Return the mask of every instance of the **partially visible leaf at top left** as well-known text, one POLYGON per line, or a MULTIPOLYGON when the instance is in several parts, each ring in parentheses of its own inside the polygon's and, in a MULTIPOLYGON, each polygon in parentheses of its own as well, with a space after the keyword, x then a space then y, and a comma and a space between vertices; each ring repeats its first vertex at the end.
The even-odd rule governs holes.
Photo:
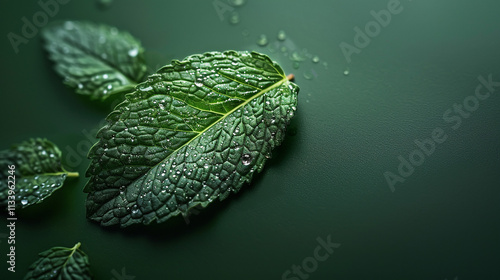
POLYGON ((61 153, 55 144, 45 139, 36 138, 14 145, 10 149, 6 150, 0 151, 0 190, 0 205, 2 208, 7 206, 11 207, 14 200, 16 208, 24 208, 31 205, 39 203, 49 196, 56 190, 60 188, 67 177, 77 177, 78 173, 65 171, 61 164, 61 153))
POLYGON ((49 54, 50 59, 55 62, 55 71, 64 78, 64 83, 73 88, 78 94, 87 95, 92 99, 105 99, 114 93, 131 91, 137 83, 142 81, 147 69, 144 58, 144 50, 139 41, 127 32, 120 31, 116 28, 106 25, 75 21, 66 21, 52 24, 42 30, 45 41, 45 47, 49 54))

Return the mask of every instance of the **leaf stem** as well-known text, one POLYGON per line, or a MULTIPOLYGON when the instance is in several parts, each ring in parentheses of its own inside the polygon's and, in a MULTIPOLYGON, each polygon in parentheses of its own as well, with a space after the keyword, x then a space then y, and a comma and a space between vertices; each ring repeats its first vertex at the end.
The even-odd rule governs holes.
POLYGON ((79 241, 76 245, 75 243, 75 246, 69 249, 72 251, 72 252, 69 257, 71 257, 76 250, 79 249, 80 245, 81 247, 81 243, 79 241))
POLYGON ((286 76, 286 77, 288 81, 293 81, 295 77, 294 74, 290 74, 286 76))
POLYGON ((67 172, 66 175, 67 173, 67 177, 79 177, 79 173, 77 172, 67 172))

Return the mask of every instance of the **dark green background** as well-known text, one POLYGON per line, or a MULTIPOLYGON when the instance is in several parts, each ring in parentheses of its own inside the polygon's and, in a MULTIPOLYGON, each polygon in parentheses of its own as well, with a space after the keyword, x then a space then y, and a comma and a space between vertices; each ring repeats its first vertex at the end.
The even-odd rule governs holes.
MULTIPOLYGON (((21 279, 40 252, 54 246, 72 247, 78 240, 90 258, 92 270, 97 279, 110 279, 123 268, 137 279, 280 279, 285 270, 313 255, 319 236, 342 245, 310 275, 308 279, 500 279, 500 147, 500 87, 454 130, 443 119, 444 112, 474 93, 480 75, 500 81, 500 5, 498 1, 418 0, 401 2, 404 11, 392 17, 390 24, 348 63, 338 45, 342 42, 353 44, 355 26, 363 27, 373 19, 369 11, 385 9, 389 0, 351 1, 248 1, 244 6, 234 8, 242 20, 236 25, 229 24, 227 12, 221 22, 212 1, 115 1, 108 9, 100 9, 96 1, 72 0, 49 20, 72 19, 106 23, 128 31, 141 40, 147 52, 148 64, 152 69, 194 53, 216 50, 254 50, 266 53, 282 65, 286 73, 294 73, 301 88, 297 113, 284 144, 276 150, 263 173, 241 192, 195 216, 186 224, 181 217, 159 225, 120 230, 103 228, 85 219, 84 174, 89 162, 86 158, 72 170, 80 172, 81 178, 70 181, 42 204, 17 212, 17 274, 7 274, 6 256, 8 252, 6 239, 0 239, 1 279, 21 279), (386 171, 397 172, 399 154, 405 157, 416 148, 414 140, 428 138, 435 127, 441 127, 449 136, 404 183, 398 183, 392 193, 383 175, 386 171), (273 44, 280 29, 286 31, 288 46, 320 56, 321 62, 316 64, 307 59, 297 70, 287 56, 256 44, 258 36, 265 33, 273 44), (308 81, 303 73, 315 76, 308 81)), ((87 132, 92 133, 110 110, 110 104, 98 105, 64 87, 43 50, 40 33, 15 52, 7 38, 9 32, 20 34, 24 15, 28 18, 41 9, 35 1, 2 1, 0 9, 1 87, 1 149, 31 137, 47 137, 61 148, 67 166, 69 150, 87 149, 87 132)), ((8 232, 3 225, 0 233, 8 232)))

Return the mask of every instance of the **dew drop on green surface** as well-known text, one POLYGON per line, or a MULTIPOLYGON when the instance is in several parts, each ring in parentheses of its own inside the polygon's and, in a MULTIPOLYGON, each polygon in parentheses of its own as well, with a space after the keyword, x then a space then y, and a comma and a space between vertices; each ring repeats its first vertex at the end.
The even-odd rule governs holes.
POLYGON ((230 5, 235 6, 241 6, 245 4, 246 2, 246 0, 230 0, 228 1, 230 5))
POLYGON ((20 201, 22 202, 21 203, 23 206, 28 204, 28 200, 24 199, 20 201))
POLYGON ((136 48, 134 48, 128 51, 128 55, 131 57, 136 57, 138 54, 139 50, 136 48))
POLYGON ((305 79, 310 80, 313 78, 312 74, 307 72, 304 72, 303 75, 305 79))
POLYGON ((312 60, 314 63, 318 63, 320 60, 318 56, 313 56, 312 60))
POLYGON ((290 59, 293 61, 304 61, 304 58, 299 52, 295 51, 291 54, 290 59))
POLYGON ((141 217, 141 214, 139 209, 138 208, 137 204, 135 204, 132 208, 131 212, 131 216, 134 218, 138 218, 141 217))
POLYGON ((244 154, 242 157, 242 161, 243 165, 248 165, 250 164, 252 160, 251 155, 247 154, 244 154))
POLYGON ((294 61, 292 66, 293 66, 294 69, 299 69, 300 67, 300 63, 298 61, 294 61))
POLYGON ((234 25, 238 24, 240 21, 240 17, 238 12, 232 12, 229 18, 229 22, 234 25))
POLYGON ((266 35, 262 34, 257 41, 257 44, 260 46, 266 46, 268 44, 268 40, 266 35))
POLYGON ((269 45, 267 49, 272 53, 275 53, 277 50, 276 46, 273 45, 269 45))
POLYGON ((105 8, 109 7, 112 4, 113 0, 98 0, 98 3, 100 7, 105 8))
POLYGON ((347 68, 346 70, 344 70, 343 74, 346 76, 348 76, 350 72, 349 71, 347 68))
POLYGON ((277 36, 278 40, 283 41, 286 39, 286 35, 285 31, 281 30, 279 31, 277 36))

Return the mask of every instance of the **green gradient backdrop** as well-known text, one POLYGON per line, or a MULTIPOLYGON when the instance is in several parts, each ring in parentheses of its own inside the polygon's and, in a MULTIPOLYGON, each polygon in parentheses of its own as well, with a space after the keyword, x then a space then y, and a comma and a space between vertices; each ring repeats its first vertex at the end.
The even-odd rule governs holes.
MULTIPOLYGON (((96 1, 72 1, 63 6, 51 21, 58 19, 90 20, 109 24, 130 32, 143 42, 151 69, 191 54, 214 50, 257 50, 268 54, 282 65, 287 73, 294 73, 300 88, 298 112, 291 125, 293 131, 276 151, 264 172, 240 193, 191 218, 188 225, 181 218, 159 225, 121 230, 102 228, 85 220, 85 195, 81 192, 87 178, 71 180, 44 203, 19 212, 17 227, 17 273, 13 275, 6 272, 7 241, 0 238, 0 279, 21 279, 38 253, 53 246, 73 246, 78 240, 89 257, 96 279, 110 279, 123 268, 137 279, 280 279, 286 270, 312 256, 319 237, 341 244, 327 260, 319 263, 317 269, 308 275, 310 279, 500 279, 500 147, 500 87, 454 130, 443 119, 444 112, 474 93, 480 75, 500 81, 499 1, 422 0, 401 2, 404 11, 392 17, 390 24, 348 63, 338 45, 342 42, 353 44, 356 26, 363 28, 373 18, 369 11, 385 9, 389 0, 363 1, 248 1, 244 6, 236 8, 241 20, 236 26, 228 22, 229 12, 221 22, 212 1, 116 1, 107 9, 99 9, 96 1), (405 182, 396 184, 396 191, 392 193, 383 175, 385 171, 397 172, 399 154, 405 157, 416 148, 414 140, 428 138, 435 127, 441 127, 449 136, 405 182), (255 43, 260 34, 266 34, 272 43, 280 29, 286 30, 288 41, 299 50, 305 49, 321 58, 321 63, 304 62, 298 70, 282 53, 260 47, 255 43), (314 76, 312 80, 305 79, 304 74, 314 76)), ((40 34, 34 37, 15 54, 7 38, 9 32, 20 33, 23 16, 30 17, 41 8, 33 1, 10 1, 0 3, 1 65, 1 149, 30 137, 46 137, 58 144, 65 154, 70 150, 85 149, 88 132, 96 129, 111 108, 109 104, 97 105, 65 88, 42 49, 40 34)), ((73 170, 84 174, 89 162, 83 159, 73 170)), ((3 225, 0 234, 8 231, 3 225)))

